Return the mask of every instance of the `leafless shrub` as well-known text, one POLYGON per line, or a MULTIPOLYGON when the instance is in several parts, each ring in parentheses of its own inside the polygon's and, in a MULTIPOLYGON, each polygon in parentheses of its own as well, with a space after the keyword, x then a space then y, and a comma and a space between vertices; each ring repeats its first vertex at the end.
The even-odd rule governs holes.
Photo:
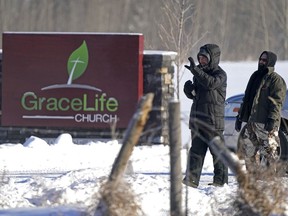
POLYGON ((96 210, 95 216, 134 216, 143 215, 143 213, 139 204, 137 203, 136 198, 133 191, 132 192, 131 185, 124 181, 118 183, 116 188, 114 183, 110 181, 108 181, 101 186, 99 191, 100 195, 100 200, 96 210))
POLYGON ((5 190, 5 186, 4 188, 5 184, 7 184, 9 182, 9 178, 7 178, 6 174, 6 170, 4 169, 2 170, 0 170, 0 207, 2 208, 8 205, 8 202, 6 201, 6 197, 2 197, 3 195, 2 190, 5 190))
POLYGON ((239 187, 237 195, 238 196, 234 204, 238 209, 238 216, 247 215, 248 211, 250 216, 254 214, 263 216, 274 214, 280 215, 284 215, 285 210, 285 204, 287 201, 287 187, 284 183, 283 172, 275 172, 275 167, 277 171, 278 170, 283 170, 283 166, 286 165, 280 162, 275 165, 264 168, 259 169, 256 165, 252 172, 246 173, 246 175, 237 175, 236 177, 239 184, 239 187))
POLYGON ((273 167, 263 168, 259 169, 259 167, 254 169, 253 172, 246 173, 244 172, 238 172, 236 176, 235 176, 239 186, 238 187, 236 193, 233 192, 225 198, 222 197, 218 198, 217 193, 212 197, 211 204, 211 215, 215 215, 228 216, 232 215, 237 216, 258 216, 281 215, 287 215, 286 202, 287 204, 287 194, 288 196, 287 187, 288 187, 285 183, 286 180, 283 176, 283 172, 275 172, 275 167, 277 167, 277 170, 283 170, 283 166, 287 167, 284 163, 279 163, 273 167))

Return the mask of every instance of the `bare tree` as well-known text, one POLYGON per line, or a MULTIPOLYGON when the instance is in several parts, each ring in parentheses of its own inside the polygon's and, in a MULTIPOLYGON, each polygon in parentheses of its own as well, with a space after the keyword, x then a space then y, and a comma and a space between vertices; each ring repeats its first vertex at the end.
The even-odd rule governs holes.
POLYGON ((272 23, 276 24, 272 26, 273 30, 271 31, 276 32, 277 32, 277 36, 273 35, 271 35, 272 40, 271 41, 272 44, 276 39, 278 42, 275 47, 275 44, 273 49, 277 50, 277 54, 284 56, 282 58, 286 60, 288 59, 288 39, 287 41, 288 35, 288 0, 281 0, 279 1, 268 1, 266 5, 267 5, 268 11, 272 13, 268 15, 271 20, 272 23))
POLYGON ((261 11, 261 18, 264 34, 264 48, 269 50, 270 49, 269 38, 269 30, 267 25, 266 16, 266 12, 265 1, 259 0, 259 3, 261 11))
MULTIPOLYGON (((144 1, 132 0, 61 0, 40 1, 34 0, 0 0, 0 32, 11 31, 90 32, 132 32, 143 33, 145 40, 145 49, 167 49, 178 53, 176 64, 178 68, 177 82, 179 82, 182 69, 181 65, 194 50, 194 46, 200 41, 205 41, 220 44, 223 60, 248 60, 256 59, 259 53, 264 48, 278 51, 279 59, 288 59, 288 0, 279 0, 275 1, 263 0, 254 1, 248 0, 235 1, 223 0, 164 0, 158 1, 148 0, 144 1), (211 34, 207 34, 208 29, 211 34)), ((0 34, 0 48, 2 48, 2 34, 0 34)), ((179 97, 179 87, 176 85, 176 93, 179 97)))
POLYGON ((192 0, 162 0, 162 7, 163 15, 162 20, 158 22, 159 28, 159 36, 166 49, 177 52, 177 55, 175 60, 176 70, 176 88, 175 86, 177 100, 179 97, 179 85, 181 77, 181 70, 183 74, 183 64, 187 61, 187 57, 191 55, 190 53, 192 48, 197 42, 203 38, 205 34, 200 37, 199 39, 195 39, 192 29, 192 27, 194 24, 194 19, 195 5, 192 0))

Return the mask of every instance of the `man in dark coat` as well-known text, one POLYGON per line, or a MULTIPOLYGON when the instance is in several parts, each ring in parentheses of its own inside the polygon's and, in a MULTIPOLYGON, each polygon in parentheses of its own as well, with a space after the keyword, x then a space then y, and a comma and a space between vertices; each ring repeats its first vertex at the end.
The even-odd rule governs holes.
POLYGON ((200 50, 197 56, 199 64, 196 66, 193 59, 189 56, 190 66, 185 65, 186 68, 190 70, 193 76, 193 82, 190 80, 186 81, 184 88, 184 93, 188 98, 193 100, 190 114, 189 127, 191 131, 192 145, 189 151, 186 173, 186 175, 183 180, 183 183, 192 187, 198 187, 203 165, 208 147, 213 157, 214 169, 214 175, 213 182, 209 185, 222 186, 228 182, 228 169, 220 160, 213 151, 213 150, 209 148, 208 143, 214 136, 220 136, 223 140, 224 122, 224 108, 226 95, 227 81, 227 76, 224 70, 218 65, 220 61, 220 49, 218 45, 214 44, 206 44, 200 48, 200 50), (199 122, 203 122, 209 129, 205 129, 199 122))
POLYGON ((235 130, 239 132, 241 129, 242 122, 247 122, 245 134, 250 140, 255 148, 254 154, 251 156, 244 155, 247 169, 254 169, 257 164, 269 165, 275 162, 277 158, 277 148, 280 144, 278 133, 280 125, 281 111, 286 95, 286 84, 283 78, 273 70, 277 60, 277 55, 269 51, 264 51, 260 56, 258 64, 258 70, 252 74, 248 82, 245 93, 235 124, 235 130), (259 159, 258 155, 260 155, 261 161, 259 159))

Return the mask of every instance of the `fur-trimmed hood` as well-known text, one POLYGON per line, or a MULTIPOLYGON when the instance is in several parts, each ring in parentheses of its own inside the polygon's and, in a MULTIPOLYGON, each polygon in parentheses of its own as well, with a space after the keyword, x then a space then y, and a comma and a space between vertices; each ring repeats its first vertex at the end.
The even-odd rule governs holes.
MULTIPOLYGON (((199 48, 201 49, 199 50, 203 49, 207 51, 208 54, 209 52, 210 60, 208 64, 208 69, 214 69, 218 67, 220 61, 220 57, 221 53, 219 46, 215 44, 206 44, 199 48)), ((199 62, 199 58, 197 54, 197 56, 199 62)))

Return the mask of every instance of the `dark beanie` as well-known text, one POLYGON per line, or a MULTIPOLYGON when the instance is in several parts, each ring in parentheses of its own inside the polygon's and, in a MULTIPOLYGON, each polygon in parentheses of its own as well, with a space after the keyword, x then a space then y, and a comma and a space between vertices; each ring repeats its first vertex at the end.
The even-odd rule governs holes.
POLYGON ((202 47, 201 47, 199 52, 197 56, 199 60, 199 55, 205 56, 208 60, 209 63, 210 61, 210 56, 206 49, 202 47))

